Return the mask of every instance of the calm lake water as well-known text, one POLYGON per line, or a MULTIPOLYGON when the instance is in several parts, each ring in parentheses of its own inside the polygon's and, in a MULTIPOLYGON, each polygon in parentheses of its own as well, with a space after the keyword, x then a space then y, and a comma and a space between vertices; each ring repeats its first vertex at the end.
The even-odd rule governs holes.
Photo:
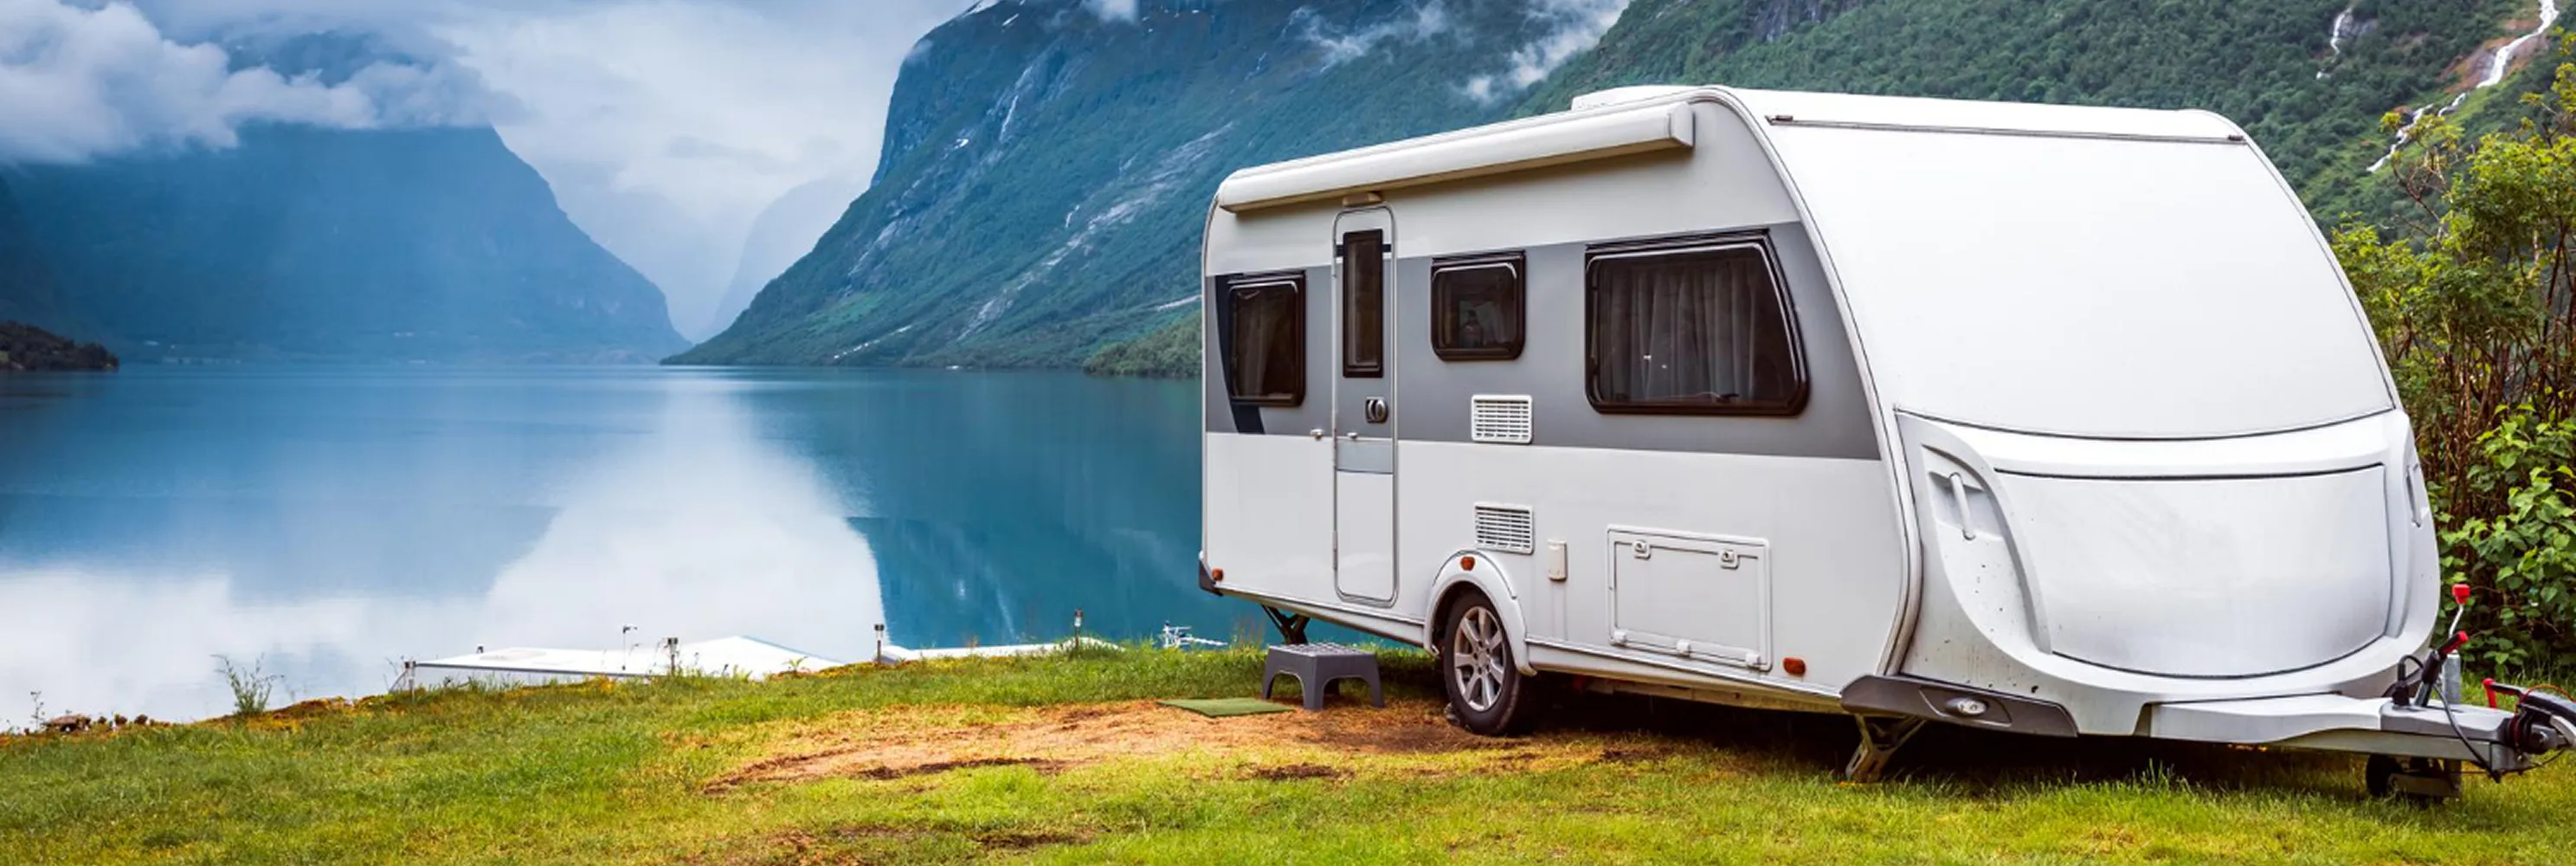
POLYGON ((609 649, 629 643, 747 634, 830 658, 864 659, 878 622, 907 647, 1063 638, 1080 608, 1090 632, 1142 638, 1169 621, 1220 639, 1253 628, 1258 610, 1195 589, 1199 518, 1197 391, 1191 383, 1090 379, 1077 374, 616 368, 133 368, 111 375, 0 375, 0 726, 24 725, 36 692, 47 710, 199 717, 229 710, 218 655, 281 674, 279 698, 379 693, 405 658, 433 658, 503 645, 609 649))

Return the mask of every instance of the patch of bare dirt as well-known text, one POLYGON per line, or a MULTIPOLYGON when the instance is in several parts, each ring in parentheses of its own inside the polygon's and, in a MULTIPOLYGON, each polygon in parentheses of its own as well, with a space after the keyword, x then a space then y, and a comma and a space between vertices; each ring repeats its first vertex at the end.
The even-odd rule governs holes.
POLYGON ((1349 771, 1311 763, 1294 763, 1289 764, 1256 768, 1251 773, 1252 778, 1271 781, 1283 781, 1305 779, 1335 779, 1350 776, 1349 771))
POLYGON ((973 837, 979 847, 990 850, 1018 850, 1050 845, 1074 844, 1085 841, 1082 837, 1064 833, 1000 831, 982 834, 973 837))
POLYGON ((1217 719, 1142 701, 1126 703, 1011 710, 950 707, 913 707, 839 714, 795 727, 769 745, 767 755, 706 784, 711 794, 758 782, 792 782, 832 778, 896 779, 974 767, 1031 766, 1047 773, 1102 762, 1187 756, 1195 767, 1238 778, 1278 779, 1341 778, 1376 766, 1399 772, 1439 774, 1508 765, 1533 768, 1637 759, 1665 748, 1574 733, 1502 740, 1479 737, 1446 724, 1435 701, 1398 702, 1386 707, 1337 707, 1322 713, 1281 713, 1217 719))

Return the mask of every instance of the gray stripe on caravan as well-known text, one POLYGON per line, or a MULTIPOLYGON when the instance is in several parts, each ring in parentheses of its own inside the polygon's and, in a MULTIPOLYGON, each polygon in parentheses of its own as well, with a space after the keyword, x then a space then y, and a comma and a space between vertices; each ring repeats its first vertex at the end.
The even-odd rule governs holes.
POLYGON ((1770 226, 1770 236, 1791 295, 1809 370, 1811 392, 1802 414, 1791 418, 1607 415, 1594 411, 1587 398, 1583 337, 1585 244, 1563 244, 1528 249, 1527 336, 1523 355, 1512 361, 1441 361, 1429 343, 1429 259, 1399 260, 1402 311, 1398 367, 1403 373, 1394 407, 1400 440, 1470 443, 1472 397, 1479 394, 1531 396, 1533 444, 1570 447, 1878 460, 1876 433, 1851 347, 1815 250, 1802 226, 1770 226))
MULTIPOLYGON (((1478 394, 1529 395, 1533 403, 1533 445, 1875 460, 1880 454, 1855 359, 1814 246, 1802 226, 1788 224, 1767 227, 1794 305, 1810 375, 1809 401, 1801 415, 1791 418, 1605 415, 1592 409, 1585 395, 1583 347, 1583 271, 1587 244, 1571 243, 1528 248, 1527 344, 1520 358, 1510 361, 1442 361, 1429 343, 1431 261, 1426 258, 1400 259, 1395 267, 1398 311, 1390 336, 1399 378, 1391 404, 1398 437, 1408 441, 1470 442, 1471 398, 1478 394)), ((1332 388, 1341 370, 1331 331, 1333 292, 1331 266, 1307 268, 1307 395, 1301 407, 1259 409, 1264 434, 1301 436, 1329 426, 1332 388)), ((1210 409, 1205 415, 1208 432, 1237 433, 1222 382, 1214 375, 1202 382, 1210 409)), ((1218 340, 1211 332, 1204 341, 1212 358, 1218 340)), ((1210 310, 1217 301, 1212 280, 1207 285, 1210 310)))

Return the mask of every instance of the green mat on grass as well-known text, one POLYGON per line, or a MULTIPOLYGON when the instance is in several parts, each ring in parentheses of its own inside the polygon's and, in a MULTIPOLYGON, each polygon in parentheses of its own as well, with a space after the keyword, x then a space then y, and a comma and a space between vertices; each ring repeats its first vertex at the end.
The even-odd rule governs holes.
POLYGON ((1165 700, 1158 703, 1196 712, 1205 716, 1217 718, 1291 711, 1292 707, 1256 698, 1239 697, 1234 698, 1165 700))

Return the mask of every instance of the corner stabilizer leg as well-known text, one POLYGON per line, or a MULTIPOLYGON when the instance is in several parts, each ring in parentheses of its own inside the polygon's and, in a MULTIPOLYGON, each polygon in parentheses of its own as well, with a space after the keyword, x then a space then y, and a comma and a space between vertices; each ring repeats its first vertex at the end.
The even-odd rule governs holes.
POLYGON ((1298 645, 1309 643, 1306 633, 1306 629, 1311 620, 1305 614, 1293 614, 1265 605, 1261 608, 1269 617, 1279 633, 1283 644, 1298 645))
POLYGON ((1900 717, 1854 716, 1861 735, 1859 746, 1841 774, 1845 780, 1860 783, 1873 783, 1882 780, 1886 768, 1894 753, 1924 727, 1925 719, 1900 717))

